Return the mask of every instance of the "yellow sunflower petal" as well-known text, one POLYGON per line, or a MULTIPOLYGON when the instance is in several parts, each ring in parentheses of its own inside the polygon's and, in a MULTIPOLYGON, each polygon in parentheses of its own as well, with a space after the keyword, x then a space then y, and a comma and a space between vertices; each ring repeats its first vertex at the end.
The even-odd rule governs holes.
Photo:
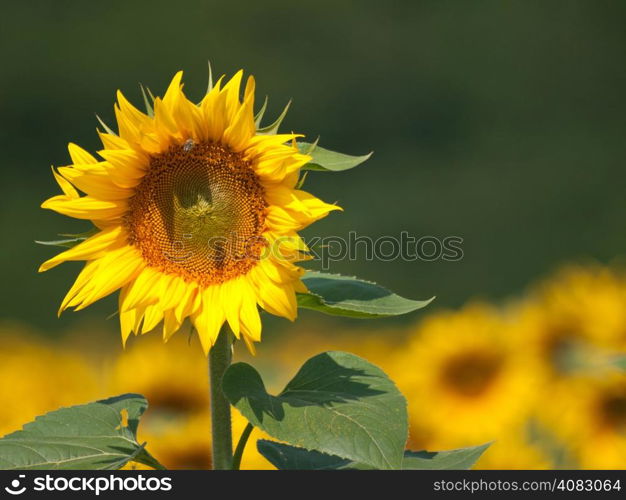
POLYGON ((79 198, 79 194, 72 184, 55 170, 53 166, 52 168, 51 166, 53 175, 57 183, 63 192, 65 196, 71 199, 79 198))
POLYGON ((124 139, 116 135, 99 131, 98 134, 102 143, 104 148, 108 150, 116 150, 120 149, 122 150, 131 148, 130 144, 124 139))
POLYGON ((93 220, 112 219, 121 217, 127 210, 127 204, 125 200, 105 201, 86 196, 80 198, 70 199, 66 195, 61 195, 46 200, 40 207, 52 210, 58 213, 79 219, 89 219, 93 220))
POLYGON ((147 306, 145 309, 143 321, 141 328, 141 334, 147 333, 153 330, 163 319, 164 315, 163 311, 158 303, 147 306))
POLYGON ((253 110, 254 102, 254 96, 250 95, 239 109, 228 128, 224 131, 223 139, 226 144, 229 144, 233 151, 238 152, 245 149, 249 141, 254 135, 255 131, 254 114, 253 110))
POLYGON ((176 331, 178 331, 182 323, 178 321, 174 312, 174 311, 164 311, 163 324, 163 338, 166 342, 176 331))
POLYGON ((96 158, 88 152, 79 146, 73 143, 69 143, 68 148, 69 153, 73 163, 76 164, 94 164, 98 162, 96 158))
POLYGON ((222 326, 225 320, 225 314, 222 308, 222 304, 219 300, 219 286, 212 286, 203 291, 201 308, 192 316, 192 321, 196 329, 204 351, 206 355, 215 342, 222 326))
POLYGON ((196 297, 198 293, 197 286, 193 283, 185 283, 185 287, 182 293, 178 298, 178 303, 174 309, 174 313, 177 320, 180 324, 187 317, 195 313, 195 309, 197 308, 197 304, 196 297))
POLYGON ((242 278, 236 278, 238 279, 231 280, 219 285, 219 288, 226 318, 232 331, 236 338, 239 338, 240 334, 240 312, 242 305, 244 283, 242 278))
POLYGON ((261 340, 261 334, 262 326, 253 287, 247 280, 244 280, 241 287, 242 298, 240 312, 239 311, 242 337, 246 340, 247 339, 257 342, 261 340))
POLYGON ((99 258, 109 251, 120 247, 126 244, 126 234, 124 229, 120 226, 114 226, 91 237, 74 247, 59 254, 45 262, 39 267, 39 272, 44 272, 66 261, 87 260, 91 260, 99 258))
POLYGON ((278 206, 289 212, 291 216, 307 225, 326 216, 330 212, 336 210, 342 210, 342 208, 336 205, 326 203, 314 196, 302 190, 290 189, 279 185, 277 186, 266 186, 266 197, 270 205, 278 206))
POLYGON ((151 305, 158 301, 161 290, 161 279, 163 275, 158 271, 149 267, 145 267, 137 277, 128 286, 128 291, 120 305, 120 311, 125 312, 143 306, 151 305))
POLYGON ((128 339, 133 330, 133 328, 136 322, 136 315, 137 311, 133 309, 127 311, 123 311, 123 305, 129 287, 125 285, 120 292, 119 299, 119 306, 120 328, 123 346, 125 347, 128 339))
POLYGON ((88 195, 101 200, 122 200, 130 197, 133 193, 130 189, 120 187, 113 182, 108 169, 102 165, 98 165, 99 168, 87 170, 71 167, 60 167, 59 172, 65 178, 71 181, 73 185, 88 195))
POLYGON ((232 122, 240 109, 240 103, 239 96, 242 78, 243 76, 243 70, 239 70, 224 86, 221 92, 225 97, 226 113, 226 117, 230 123, 232 122))
POLYGON ((141 141, 142 134, 146 128, 150 127, 152 122, 150 118, 132 105, 119 90, 117 93, 118 102, 115 108, 115 113, 119 130, 119 136, 123 139, 129 142, 131 146, 139 144, 141 141))
POLYGON ((145 265, 143 261, 137 254, 136 250, 132 247, 126 246, 109 252, 103 257, 93 262, 96 268, 88 283, 86 283, 70 301, 67 305, 69 307, 75 306, 75 310, 80 310, 100 299, 119 289, 138 275, 145 265))
POLYGON ((273 314, 284 317, 292 321, 297 317, 297 305, 294 288, 288 283, 278 284, 268 276, 268 272, 271 268, 273 264, 266 264, 255 267, 249 274, 250 282, 253 284, 259 303, 262 307, 273 314))
POLYGON ((107 162, 110 166, 109 175, 114 183, 123 188, 134 188, 141 180, 144 176, 148 166, 146 158, 133 150, 103 150, 99 153, 107 162))

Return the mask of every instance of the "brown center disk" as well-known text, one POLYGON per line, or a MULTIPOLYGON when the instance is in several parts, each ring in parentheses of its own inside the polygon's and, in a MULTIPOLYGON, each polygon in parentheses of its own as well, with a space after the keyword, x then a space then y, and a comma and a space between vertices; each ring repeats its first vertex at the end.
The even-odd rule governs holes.
POLYGON ((626 429, 626 390, 621 386, 618 390, 614 390, 602 395, 598 403, 599 409, 598 407, 601 423, 608 428, 620 432, 624 432, 626 429))
POLYGON ((469 353, 463 353, 449 360, 443 369, 442 378, 445 386, 462 396, 470 397, 474 397, 478 396, 487 390, 491 384, 498 375, 501 368, 502 360, 495 355, 482 352, 469 353))
POLYGON ((246 273, 255 265, 266 243, 262 235, 264 227, 266 202, 263 189, 249 162, 218 143, 193 144, 189 140, 185 145, 173 147, 166 152, 151 158, 149 169, 131 198, 125 222, 129 232, 129 243, 137 247, 147 263, 165 273, 178 275, 188 281, 194 281, 206 286, 221 283, 246 273))

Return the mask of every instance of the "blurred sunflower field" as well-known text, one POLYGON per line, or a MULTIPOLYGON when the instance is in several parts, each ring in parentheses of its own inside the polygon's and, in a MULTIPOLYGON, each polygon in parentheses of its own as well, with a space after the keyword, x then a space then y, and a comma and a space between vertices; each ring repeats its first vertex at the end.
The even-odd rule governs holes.
MULTIPOLYGON (((600 265, 578 265, 565 268, 501 305, 476 300, 454 310, 439 310, 425 314, 410 327, 384 325, 375 335, 353 322, 332 333, 312 322, 296 326, 256 360, 271 389, 280 388, 305 358, 327 349, 351 351, 374 362, 389 374, 409 400, 410 434, 408 446, 412 449, 450 449, 494 441, 476 466, 483 469, 550 469, 554 468, 621 469, 626 465, 626 376, 621 355, 626 351, 626 273, 600 265)), ((103 356, 101 344, 90 344, 70 331, 61 342, 49 343, 18 324, 3 324, 0 333, 4 341, 0 366, 0 398, 0 434, 7 434, 44 412, 124 392, 144 394, 151 404, 141 424, 139 440, 148 442, 153 455, 169 469, 207 469, 211 464, 210 422, 205 358, 194 336, 179 333, 164 345, 159 335, 150 335, 103 356)), ((243 469, 269 469, 274 468, 250 445, 242 460, 243 469)), ((233 418, 234 436, 240 435, 246 420, 235 411, 233 418)), ((252 441, 264 436, 255 428, 252 441)))

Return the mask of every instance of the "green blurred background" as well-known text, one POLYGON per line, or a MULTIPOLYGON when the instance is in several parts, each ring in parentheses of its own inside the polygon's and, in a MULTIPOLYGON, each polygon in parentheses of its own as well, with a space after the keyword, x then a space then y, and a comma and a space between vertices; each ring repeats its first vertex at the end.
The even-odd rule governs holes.
MULTIPOLYGON (((563 261, 593 258, 608 263, 626 250, 625 90, 626 3, 621 1, 483 2, 452 1, 360 2, 210 2, 181 0, 118 2, 5 2, 0 23, 0 54, 3 62, 0 83, 1 214, 2 244, 0 248, 3 281, 0 319, 26 323, 51 334, 104 318, 116 309, 111 297, 79 313, 67 313, 58 321, 55 312, 81 265, 68 263, 40 276, 36 271, 39 264, 58 250, 33 244, 35 239, 55 239, 56 233, 81 231, 86 225, 38 208, 43 199, 59 192, 48 167, 70 163, 65 145, 72 140, 92 151, 98 148, 95 113, 112 124, 114 92, 119 88, 139 105, 139 81, 161 95, 175 71, 184 69, 187 94, 199 100, 206 86, 206 62, 210 59, 216 72, 231 74, 241 67, 256 76, 258 95, 270 94, 269 117, 276 116, 291 97, 294 101, 283 128, 321 137, 323 146, 353 154, 376 153, 364 166, 346 173, 309 175, 306 188, 328 201, 338 201, 346 210, 314 225, 307 235, 347 235, 350 230, 374 237, 400 234, 464 237, 465 258, 459 262, 337 262, 332 269, 377 281, 406 296, 417 298, 438 297, 435 307, 456 306, 476 296, 498 299, 519 290, 563 261)), ((105 328, 117 330, 117 321, 108 321, 105 328)))

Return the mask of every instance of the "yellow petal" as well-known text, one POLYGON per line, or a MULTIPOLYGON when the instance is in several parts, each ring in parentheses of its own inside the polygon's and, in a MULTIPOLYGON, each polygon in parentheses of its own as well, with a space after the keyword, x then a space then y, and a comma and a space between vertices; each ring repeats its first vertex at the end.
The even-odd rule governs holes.
POLYGON ((128 198, 133 195, 133 191, 127 188, 123 188, 113 183, 111 176, 107 168, 102 165, 98 165, 99 168, 87 170, 71 167, 60 167, 59 172, 67 179, 71 180, 72 184, 88 195, 101 200, 120 200, 128 198))
POLYGON ((179 298, 178 303, 174 309, 174 313, 178 322, 182 323, 185 318, 195 313, 197 306, 196 298, 197 292, 197 285, 194 283, 185 283, 185 287, 182 294, 179 298))
POLYGON ((255 294, 260 305, 264 309, 273 314, 284 317, 293 321, 297 316, 297 305, 294 288, 289 284, 279 284, 275 282, 267 275, 263 266, 257 264, 248 274, 249 279, 255 290, 255 294))
POLYGON ((120 187, 125 188, 133 188, 141 181, 148 167, 148 160, 133 150, 102 150, 99 154, 104 158, 110 166, 109 174, 113 182, 120 187))
POLYGON ((226 116, 228 123, 231 123, 235 117, 241 105, 239 98, 242 77, 243 75, 243 70, 239 70, 225 85, 221 92, 225 96, 226 116))
POLYGON ((151 126, 152 119, 133 106, 124 96, 119 90, 117 93, 118 103, 115 107, 115 113, 118 125, 120 137, 129 142, 131 146, 140 142, 143 131, 151 126))
POLYGON ((94 164, 98 162, 96 158, 88 152, 79 146, 73 143, 69 143, 68 148, 69 153, 73 163, 76 164, 94 164))
POLYGON ((158 303, 146 307, 144 315, 143 323, 141 327, 141 334, 147 333, 153 330, 163 319, 163 312, 161 308, 158 303))
POLYGON ((53 175, 57 183, 63 192, 65 196, 72 199, 79 198, 79 194, 72 184, 58 173, 55 171, 54 167, 50 167, 52 168, 53 175))
POLYGON ((124 149, 130 149, 131 147, 129 143, 125 140, 119 136, 99 131, 98 133, 104 148, 109 150, 124 149))
POLYGON ((174 309, 179 302, 181 297, 187 288, 187 285, 183 279, 177 276, 172 275, 168 277, 170 281, 164 282, 163 292, 160 301, 161 307, 165 310, 174 309))
POLYGON ((256 129, 254 121, 253 104, 254 106, 254 96, 250 95, 240 107, 227 128, 224 132, 223 139, 225 143, 230 145, 231 149, 236 152, 242 151, 247 145, 250 139, 254 136, 256 129))
POLYGON ((240 329, 239 318, 242 300, 243 277, 239 277, 219 285, 222 306, 224 310, 226 318, 235 337, 239 339, 240 333, 240 329))
POLYGON ((126 200, 106 201, 96 199, 89 196, 85 196, 80 198, 71 199, 64 195, 61 195, 48 199, 40 206, 45 209, 49 209, 61 214, 80 219, 102 220, 103 219, 116 219, 125 214, 128 209, 126 200))
POLYGON ((125 230, 120 226, 114 226, 112 228, 102 231, 80 243, 74 247, 59 254, 43 263, 39 268, 39 272, 44 272, 66 261, 91 260, 101 257, 107 252, 127 244, 127 236, 125 230))
POLYGON ((88 284, 98 268, 96 261, 91 261, 86 264, 80 273, 72 286, 64 298, 58 310, 58 315, 60 315, 66 308, 70 306, 70 303, 78 293, 82 291, 84 287, 88 284))
POLYGON ((285 210, 295 219, 300 221, 304 228, 311 223, 324 217, 330 212, 336 210, 343 210, 339 206, 326 203, 314 196, 302 190, 290 189, 280 185, 270 186, 265 185, 265 198, 269 204, 278 206, 285 210))
POLYGON ((125 300, 128 290, 128 286, 124 286, 121 291, 119 298, 119 307, 120 327, 123 346, 125 347, 128 338, 133 331, 133 327, 136 322, 136 310, 132 309, 128 311, 123 311, 122 306, 125 300))
POLYGON ((244 339, 249 339, 257 342, 261 340, 261 336, 262 324, 257 306, 257 302, 252 285, 245 280, 241 287, 242 298, 240 312, 239 311, 240 317, 241 331, 244 339))
POLYGON ((204 132, 206 135, 203 140, 217 140, 221 138, 226 127, 225 104, 225 98, 220 89, 223 75, 218 81, 211 91, 206 94, 199 106, 203 123, 205 123, 204 132))
POLYGON ((146 265, 134 247, 126 246, 109 252, 103 257, 90 263, 95 267, 89 280, 67 303, 66 307, 74 306, 77 311, 82 309, 122 287, 137 276, 146 265))
POLYGON ((244 334, 243 339, 250 353, 254 356, 256 356, 256 348, 253 341, 245 335, 244 334))
POLYGON ((180 329, 181 323, 177 320, 176 316, 173 311, 165 311, 163 317, 163 339, 166 341, 175 333, 180 329))
POLYGON ((207 354, 219 335, 220 330, 225 320, 225 315, 221 305, 218 301, 220 285, 207 287, 202 293, 202 303, 201 307, 192 317, 192 321, 198 333, 205 354, 207 354))
POLYGON ((137 277, 128 286, 128 291, 121 305, 121 311, 127 311, 144 306, 147 306, 156 303, 159 299, 162 288, 161 283, 162 273, 150 267, 145 267, 137 277))

